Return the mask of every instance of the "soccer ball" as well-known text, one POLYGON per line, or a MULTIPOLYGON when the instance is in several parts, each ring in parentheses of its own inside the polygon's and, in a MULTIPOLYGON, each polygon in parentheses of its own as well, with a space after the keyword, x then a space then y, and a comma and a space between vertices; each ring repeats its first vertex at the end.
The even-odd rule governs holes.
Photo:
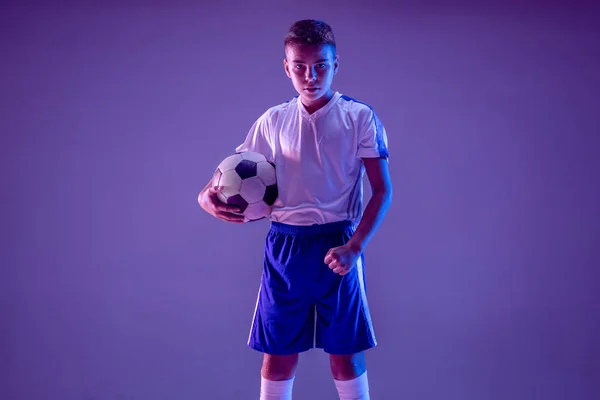
POLYGON ((222 186, 221 190, 217 192, 218 199, 225 204, 239 206, 247 222, 261 219, 270 215, 272 207, 278 195, 275 168, 273 164, 267 160, 264 155, 254 152, 241 152, 229 156, 220 163, 214 173, 212 181, 213 186, 222 186))

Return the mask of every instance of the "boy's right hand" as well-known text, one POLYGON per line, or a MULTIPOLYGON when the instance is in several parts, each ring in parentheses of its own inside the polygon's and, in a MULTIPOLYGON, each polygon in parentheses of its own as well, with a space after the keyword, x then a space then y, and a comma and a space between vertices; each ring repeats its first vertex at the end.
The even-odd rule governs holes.
POLYGON ((240 213, 240 209, 238 207, 225 204, 220 201, 217 194, 221 187, 215 187, 209 184, 201 191, 198 197, 198 203, 206 212, 221 220, 234 223, 244 223, 244 216, 240 213))

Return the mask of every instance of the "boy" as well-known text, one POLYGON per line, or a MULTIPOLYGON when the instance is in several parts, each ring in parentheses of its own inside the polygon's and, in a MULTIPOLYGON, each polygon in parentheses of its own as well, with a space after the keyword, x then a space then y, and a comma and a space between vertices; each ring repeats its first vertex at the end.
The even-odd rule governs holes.
MULTIPOLYGON (((340 399, 369 399, 369 394, 364 351, 376 345, 366 295, 363 251, 382 220, 391 202, 392 189, 387 162, 388 154, 386 132, 372 108, 331 90, 331 82, 339 67, 334 36, 329 24, 315 20, 302 20, 293 24, 285 38, 284 69, 299 95, 290 101, 270 108, 254 124, 243 143, 236 148, 236 152, 253 151, 264 154, 276 167, 279 195, 270 216, 271 226, 266 239, 263 274, 248 343, 249 347, 264 353, 261 374, 261 400, 290 399, 299 354, 311 348, 322 348, 329 354, 331 370, 340 399), (372 196, 363 214, 362 205, 362 178, 365 170, 372 188, 372 196)), ((243 223, 237 208, 220 203, 216 196, 218 190, 209 182, 199 195, 198 201, 202 208, 215 217, 234 223, 243 223)))

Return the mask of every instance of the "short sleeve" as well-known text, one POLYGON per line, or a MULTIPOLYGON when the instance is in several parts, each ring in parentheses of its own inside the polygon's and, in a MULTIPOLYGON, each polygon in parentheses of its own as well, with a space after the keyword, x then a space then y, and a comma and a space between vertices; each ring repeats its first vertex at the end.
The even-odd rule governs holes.
POLYGON ((241 152, 250 151, 262 154, 270 161, 274 161, 274 153, 272 135, 272 122, 270 118, 270 114, 268 111, 256 120, 250 129, 243 143, 236 148, 236 152, 241 152))
POLYGON ((385 158, 389 158, 388 143, 387 135, 384 127, 379 118, 374 111, 370 109, 366 122, 358 134, 358 146, 357 155, 361 158, 377 158, 381 157, 385 158))

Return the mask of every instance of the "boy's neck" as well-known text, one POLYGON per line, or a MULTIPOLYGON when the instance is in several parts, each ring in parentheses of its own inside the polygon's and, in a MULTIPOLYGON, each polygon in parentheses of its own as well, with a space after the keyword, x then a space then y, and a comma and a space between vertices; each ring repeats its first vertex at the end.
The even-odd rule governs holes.
POLYGON ((309 113, 307 114, 312 114, 314 113, 326 105, 333 97, 333 91, 329 90, 327 94, 324 95, 313 103, 309 102, 307 102, 303 99, 301 97, 302 104, 307 112, 309 113))

